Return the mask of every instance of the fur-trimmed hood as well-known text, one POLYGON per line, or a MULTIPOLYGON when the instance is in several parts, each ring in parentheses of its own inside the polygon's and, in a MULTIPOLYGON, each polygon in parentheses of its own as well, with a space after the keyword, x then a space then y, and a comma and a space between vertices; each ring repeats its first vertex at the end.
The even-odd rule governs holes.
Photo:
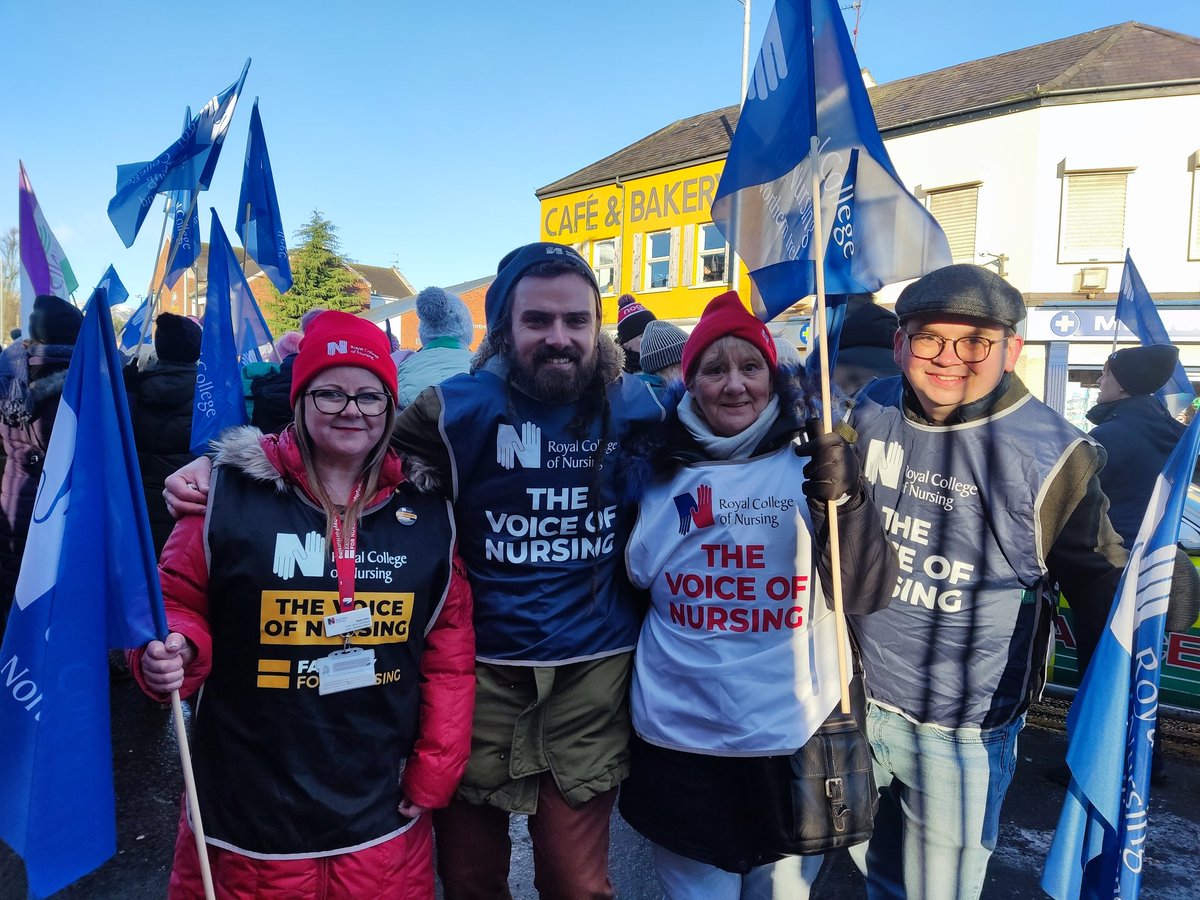
MULTIPOLYGON (((212 444, 215 451, 214 463, 237 469, 251 479, 273 485, 277 492, 283 492, 292 486, 299 486, 310 498, 315 499, 315 495, 309 483, 296 439, 295 426, 290 424, 282 433, 266 435, 253 426, 243 426, 228 430, 212 444)), ((367 505, 373 505, 383 500, 402 483, 408 480, 400 456, 389 448, 384 461, 376 494, 367 505)))

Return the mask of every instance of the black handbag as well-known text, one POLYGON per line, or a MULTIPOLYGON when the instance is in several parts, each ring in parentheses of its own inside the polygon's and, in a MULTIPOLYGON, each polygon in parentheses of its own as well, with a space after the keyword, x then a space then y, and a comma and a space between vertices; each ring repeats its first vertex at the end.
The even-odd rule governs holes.
MULTIPOLYGON (((792 854, 812 855, 865 842, 871 838, 878 800, 868 739, 854 714, 845 714, 836 709, 791 759, 791 783, 793 814, 792 854)), ((852 690, 852 704, 861 719, 865 719, 865 699, 861 690, 861 682, 857 682, 858 690, 852 690)))

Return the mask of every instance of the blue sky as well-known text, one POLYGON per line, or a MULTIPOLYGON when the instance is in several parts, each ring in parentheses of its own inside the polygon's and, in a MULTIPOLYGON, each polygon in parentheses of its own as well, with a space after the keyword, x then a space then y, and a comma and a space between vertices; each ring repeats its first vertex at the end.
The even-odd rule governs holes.
MULTIPOLYGON (((196 108, 235 79, 246 56, 254 58, 213 185, 200 199, 202 236, 208 241, 210 205, 232 231, 252 100, 258 95, 285 224, 291 233, 317 208, 338 226, 345 254, 366 264, 398 266, 415 286, 461 282, 489 274, 507 249, 538 238, 537 188, 581 168, 680 118, 739 102, 743 7, 735 0, 516 0, 413 0, 326 2, 260 0, 189 3, 0 0, 0 83, 7 85, 0 134, 0 172, 8 172, 9 201, 0 205, 0 230, 17 224, 17 159, 23 159, 47 219, 67 252, 81 285, 91 286, 111 261, 133 294, 147 289, 162 218, 152 213, 131 250, 123 247, 106 216, 117 164, 145 160, 165 149, 178 134, 184 106, 196 108)), ((1118 0, 1012 0, 1004 5, 932 0, 864 0, 858 57, 880 83, 1143 16, 1146 23, 1200 37, 1200 1, 1180 0, 1140 8, 1118 0)), ((756 53, 772 4, 753 0, 752 54, 756 53)))

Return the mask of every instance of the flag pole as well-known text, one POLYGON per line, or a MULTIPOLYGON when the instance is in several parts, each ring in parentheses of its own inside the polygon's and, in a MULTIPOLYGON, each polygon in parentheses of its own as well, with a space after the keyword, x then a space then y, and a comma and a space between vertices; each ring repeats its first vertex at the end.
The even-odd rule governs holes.
MULTIPOLYGON (((179 248, 179 244, 173 244, 164 271, 164 276, 159 282, 147 311, 147 316, 139 341, 139 360, 142 356, 144 342, 148 331, 149 323, 153 320, 165 282, 166 276, 170 271, 179 248)), ((195 210, 199 195, 199 187, 193 194, 191 202, 180 230, 181 234, 185 233, 191 218, 195 210)))
POLYGON ((196 844, 205 896, 207 900, 215 900, 215 896, 198 799, 179 690, 171 691, 172 710, 185 786, 185 791, 194 839, 196 844))
MULTIPOLYGON (((248 235, 248 229, 252 211, 252 203, 248 201, 246 205, 243 233, 248 235)), ((243 273, 245 277, 247 254, 248 250, 245 241, 243 241, 242 267, 243 273)))
MULTIPOLYGON (((827 316, 824 275, 825 240, 822 228, 820 183, 820 142, 815 130, 810 139, 811 187, 813 218, 813 256, 815 273, 819 360, 822 429, 825 434, 833 431, 829 359, 827 316)), ((829 531, 833 602, 836 631, 840 681, 840 712, 847 714, 851 713, 849 690, 849 666, 845 651, 847 632, 843 601, 836 501, 829 500, 826 507, 829 531)))
MULTIPOLYGON (((145 320, 142 325, 142 329, 139 336, 139 342, 136 348, 136 357, 139 368, 146 357, 143 353, 144 342, 148 333, 148 326, 145 320)), ((170 218, 170 195, 164 195, 164 216, 159 238, 158 243, 161 253, 161 246, 164 240, 167 224, 170 218)), ((164 269, 163 279, 165 279, 166 273, 170 269, 164 269)))

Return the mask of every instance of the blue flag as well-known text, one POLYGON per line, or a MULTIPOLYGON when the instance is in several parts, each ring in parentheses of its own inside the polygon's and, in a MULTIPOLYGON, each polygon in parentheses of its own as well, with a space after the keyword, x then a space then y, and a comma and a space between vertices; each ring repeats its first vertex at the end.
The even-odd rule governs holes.
POLYGON ((1182 512, 1192 471, 1200 448, 1200 419, 1197 415, 1177 445, 1157 481, 1095 655, 1084 676, 1068 717, 1069 744, 1067 760, 1073 776, 1042 877, 1042 887, 1054 898, 1137 898, 1143 866, 1149 801, 1151 756, 1154 739, 1165 623, 1182 512))
POLYGON ((207 190, 218 160, 221 146, 228 131, 240 92, 250 64, 249 58, 236 82, 209 100, 176 141, 150 162, 119 166, 117 192, 108 204, 108 215, 126 247, 131 247, 156 195, 161 192, 207 190))
POLYGON ((235 341, 235 322, 232 309, 232 296, 235 291, 249 291, 216 212, 212 209, 212 217, 207 281, 208 285, 192 421, 191 452, 198 455, 207 451, 209 442, 217 437, 226 428, 247 423, 238 347, 235 341))
POLYGON ((279 210, 270 162, 256 97, 252 111, 247 149, 236 222, 236 230, 249 256, 255 260, 280 293, 286 293, 293 283, 284 230, 279 210))
MULTIPOLYGON (((188 188, 167 193, 167 210, 172 219, 171 234, 168 246, 166 261, 170 266, 163 279, 163 283, 168 289, 173 288, 181 274, 194 263, 200 252, 200 244, 198 216, 194 213, 193 200, 196 192, 188 188)), ((191 114, 189 106, 185 111, 184 128, 185 134, 191 122, 191 114)))
MULTIPOLYGON (((1116 309, 1116 318, 1138 337, 1142 345, 1173 344, 1162 322, 1154 303, 1127 250, 1127 254, 1116 309)), ((1176 415, 1188 406, 1197 396, 1182 364, 1177 362, 1172 378, 1156 394, 1172 414, 1176 415)))
POLYGON ((826 290, 831 293, 859 293, 918 276, 952 263, 948 242, 934 218, 904 187, 884 147, 836 0, 776 0, 712 207, 712 220, 746 264, 757 289, 753 311, 765 321, 816 290, 813 230, 812 172, 815 164, 821 180, 820 198, 824 238, 828 239, 847 188, 853 201, 853 241, 846 263, 827 271, 826 290), (819 160, 812 160, 810 140, 815 134, 819 142, 819 160), (859 151, 854 172, 847 178, 853 150, 859 151))
POLYGON ((32 897, 46 897, 100 865, 116 852, 109 702, 108 648, 136 647, 167 634, 157 570, 110 312, 103 288, 97 288, 89 301, 71 361, 47 453, 14 600, 0 654, 0 818, 0 835, 24 860, 32 897))
POLYGON ((101 278, 96 287, 105 291, 106 301, 110 308, 124 303, 129 297, 128 291, 120 280, 114 267, 110 264, 101 278))
POLYGON ((150 298, 146 298, 137 308, 127 321, 120 334, 118 345, 121 351, 126 354, 132 354, 137 352, 139 339, 145 329, 145 339, 141 342, 147 346, 152 346, 152 334, 149 328, 145 328, 145 320, 149 309, 150 298))

